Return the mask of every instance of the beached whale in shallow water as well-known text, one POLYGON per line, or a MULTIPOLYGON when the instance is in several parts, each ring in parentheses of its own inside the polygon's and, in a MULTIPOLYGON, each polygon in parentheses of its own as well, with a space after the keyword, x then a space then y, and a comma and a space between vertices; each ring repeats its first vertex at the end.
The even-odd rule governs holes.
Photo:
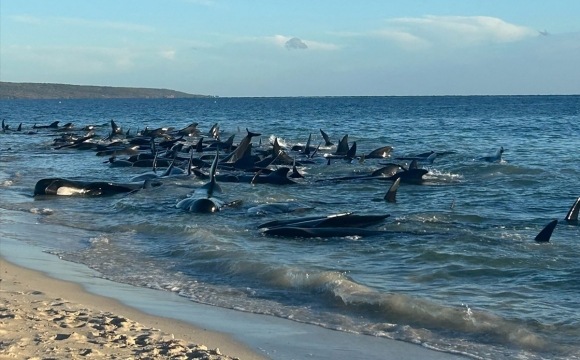
POLYGON ((384 146, 371 151, 369 154, 365 155, 365 158, 370 159, 378 158, 379 159, 385 158, 389 156, 393 148, 390 146, 384 146))
POLYGON ((278 203, 274 203, 262 204, 252 207, 247 210, 247 215, 261 215, 278 214, 285 213, 300 212, 314 209, 313 207, 296 202, 280 202, 278 203))
POLYGON ((142 182, 120 184, 120 183, 107 182, 99 181, 95 182, 72 180, 61 178, 49 178, 40 180, 35 184, 34 196, 41 195, 50 195, 71 196, 75 195, 100 196, 112 195, 131 192, 145 188, 160 186, 163 183, 149 180, 142 182))
POLYGON ((252 184, 265 184, 286 185, 291 185, 297 183, 288 177, 288 173, 291 169, 284 167, 282 167, 265 176, 261 176, 261 170, 256 173, 253 177, 250 182, 252 184))
POLYGON ((189 197, 178 202, 176 208, 185 210, 196 213, 212 213, 220 211, 223 208, 227 206, 232 206, 240 204, 242 202, 238 200, 228 203, 226 203, 222 200, 213 196, 218 193, 222 193, 222 189, 216 180, 216 174, 217 164, 219 160, 219 150, 217 150, 210 171, 210 181, 194 191, 194 193, 189 197))
POLYGON ((38 125, 34 124, 32 128, 35 129, 53 128, 52 129, 58 128, 58 125, 60 121, 54 121, 54 122, 48 125, 38 125))
POLYGON ((334 227, 341 228, 345 227, 356 228, 366 227, 378 224, 390 216, 390 214, 378 215, 356 215, 350 212, 323 216, 305 217, 293 219, 269 221, 258 226, 258 228, 292 227, 309 228, 325 228, 334 227))
POLYGON ((323 217, 311 217, 288 220, 273 221, 258 226, 258 228, 265 228, 263 234, 285 237, 319 238, 357 236, 364 237, 385 234, 385 231, 365 229, 366 227, 378 224, 390 216, 389 214, 381 215, 355 215, 351 213, 345 213, 341 214, 335 214, 323 217))
POLYGON ((266 229, 263 234, 285 237, 314 238, 344 237, 351 236, 355 236, 364 237, 381 235, 386 233, 385 231, 364 229, 365 228, 310 228, 288 227, 276 227, 278 228, 266 229))

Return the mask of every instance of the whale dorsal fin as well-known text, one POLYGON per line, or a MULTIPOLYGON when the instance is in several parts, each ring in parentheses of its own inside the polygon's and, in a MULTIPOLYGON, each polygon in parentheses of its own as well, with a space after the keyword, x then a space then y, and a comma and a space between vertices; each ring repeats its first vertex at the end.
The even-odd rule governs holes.
POLYGON ((233 134, 224 142, 224 146, 225 148, 229 148, 233 145, 234 137, 235 139, 235 134, 233 134))
POLYGON ((554 230, 558 222, 558 220, 554 220, 544 227, 544 229, 535 237, 535 241, 540 243, 549 242, 549 241, 554 230))
POLYGON ((303 154, 308 155, 310 154, 310 147, 312 135, 310 132, 303 154))
POLYGON ((384 200, 386 200, 388 202, 396 202, 396 194, 400 183, 401 177, 397 178, 391 186, 386 194, 385 193, 384 200))
POLYGON ((335 154, 338 155, 345 155, 347 154, 349 150, 348 143, 348 134, 342 138, 337 146, 337 148, 335 154))
POLYGON ((192 172, 192 168, 193 158, 194 153, 191 148, 190 151, 190 157, 188 162, 187 173, 188 176, 191 176, 192 172))
POLYGON ((578 217, 580 209, 580 197, 578 198, 577 198, 574 204, 573 204, 565 218, 565 220, 569 222, 573 222, 577 223, 578 221, 578 217))
POLYGON ((219 149, 220 148, 216 149, 216 154, 211 166, 210 171, 210 184, 208 189, 207 190, 208 197, 211 197, 216 189, 221 192, 221 190, 217 184, 216 180, 216 176, 217 166, 219 159, 219 149))
POLYGON ((299 172, 296 166, 296 159, 294 156, 293 163, 292 175, 291 173, 290 177, 295 178, 303 178, 303 175, 299 173, 299 172))
POLYGON ((273 149, 273 154, 277 156, 280 152, 281 151, 281 147, 278 141, 278 138, 275 138, 273 145, 272 143, 273 149))
POLYGON ((195 151, 199 153, 199 152, 203 152, 203 145, 202 143, 204 138, 202 137, 201 136, 197 143, 195 149, 195 151))

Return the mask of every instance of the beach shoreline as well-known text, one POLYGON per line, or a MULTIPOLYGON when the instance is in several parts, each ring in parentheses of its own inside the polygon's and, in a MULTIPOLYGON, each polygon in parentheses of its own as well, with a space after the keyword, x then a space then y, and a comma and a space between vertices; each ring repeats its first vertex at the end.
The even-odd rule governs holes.
MULTIPOLYGON (((158 342, 157 355, 150 358, 163 359, 159 349, 166 351, 173 342, 167 342, 178 338, 182 351, 187 345, 204 344, 196 350, 203 349, 213 359, 263 359, 286 360, 307 358, 344 360, 353 358, 362 359, 467 359, 459 354, 441 352, 418 345, 395 340, 342 332, 271 316, 249 313, 192 302, 174 293, 113 282, 99 277, 97 272, 82 265, 65 261, 23 241, 4 236, 0 241, 0 300, 10 302, 10 294, 20 292, 24 302, 40 301, 46 303, 42 308, 68 301, 65 305, 77 309, 92 309, 98 316, 100 311, 112 314, 94 320, 102 322, 121 317, 141 325, 132 327, 147 332, 141 335, 158 342), (217 348, 222 355, 211 352, 217 348)), ((23 325, 10 314, 5 314, 1 320, 0 339, 3 348, 12 340, 16 346, 22 335, 4 327, 13 322, 23 325)), ((113 357, 94 353, 91 358, 113 357)), ((55 338, 64 331, 54 334, 55 338)), ((0 352, 0 360, 5 355, 0 352)), ((73 345, 63 347, 72 349, 73 345)), ((76 334, 71 340, 77 339, 76 334)))
POLYGON ((49 277, 41 272, 25 268, 9 262, 2 256, 0 260, 0 337, 2 344, 0 348, 0 358, 34 358, 47 355, 57 358, 75 358, 79 356, 118 358, 192 359, 197 358, 220 359, 265 359, 242 344, 221 333, 200 328, 178 320, 151 315, 112 299, 87 292, 81 285, 49 277))

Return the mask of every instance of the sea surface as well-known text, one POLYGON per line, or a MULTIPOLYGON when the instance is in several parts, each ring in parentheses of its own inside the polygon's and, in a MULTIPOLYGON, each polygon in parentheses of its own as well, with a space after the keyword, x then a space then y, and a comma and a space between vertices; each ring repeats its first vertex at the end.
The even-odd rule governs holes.
MULTIPOLYGON (((19 239, 71 262, 85 264, 109 280, 176 293, 192 301, 253 313, 265 314, 342 331, 401 340, 437 350, 482 359, 580 359, 580 226, 567 224, 563 219, 580 192, 580 96, 453 96, 435 97, 236 98, 93 100, 0 100, 0 117, 14 130, 21 122, 23 131, 0 132, 0 238, 18 226, 19 239), (248 130, 263 134, 253 139, 255 147, 267 148, 276 137, 291 156, 302 156, 289 148, 304 144, 311 133, 313 146, 323 143, 311 164, 299 168, 305 177, 292 186, 221 182, 223 201, 241 200, 243 205, 212 214, 191 214, 175 208, 175 204, 207 181, 194 177, 167 178, 159 188, 105 197, 75 196, 32 196, 36 181, 47 177, 122 182, 151 169, 111 167, 91 150, 54 149, 53 140, 62 134, 48 129, 33 130, 31 126, 72 122, 77 129, 97 123, 97 143, 109 132, 111 118, 125 130, 164 127, 182 128, 195 121, 203 135, 217 122, 224 140, 234 133, 237 144, 248 130), (386 231, 380 236, 304 239, 266 236, 256 226, 267 221, 347 212, 392 215, 375 228, 386 231), (382 201, 391 181, 315 181, 321 179, 368 174, 386 162, 409 163, 395 159, 432 151, 444 153, 431 162, 418 163, 429 171, 423 184, 400 184, 396 204, 382 201), (388 144, 393 147, 390 157, 350 163, 335 158, 328 166, 324 155, 334 153, 335 146, 326 147, 318 129, 323 129, 335 144, 347 133, 361 155, 388 144), (294 201, 305 208, 296 214, 259 214, 251 209, 259 204, 294 201), (535 243, 534 236, 553 219, 560 219, 549 244, 535 243), (506 149, 500 162, 485 162, 479 158, 495 154, 500 147, 506 149), (39 226, 47 236, 34 235, 39 226)), ((195 144, 199 137, 189 137, 186 143, 195 144)))

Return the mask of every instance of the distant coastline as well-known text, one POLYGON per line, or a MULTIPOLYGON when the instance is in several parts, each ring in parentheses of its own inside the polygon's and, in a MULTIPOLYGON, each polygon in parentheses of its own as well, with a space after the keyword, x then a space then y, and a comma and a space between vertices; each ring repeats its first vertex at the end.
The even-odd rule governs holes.
POLYGON ((76 85, 49 83, 26 83, 0 82, 0 99, 109 99, 132 98, 193 98, 214 97, 216 96, 206 95, 190 94, 178 91, 166 89, 145 88, 123 87, 99 86, 76 85))

